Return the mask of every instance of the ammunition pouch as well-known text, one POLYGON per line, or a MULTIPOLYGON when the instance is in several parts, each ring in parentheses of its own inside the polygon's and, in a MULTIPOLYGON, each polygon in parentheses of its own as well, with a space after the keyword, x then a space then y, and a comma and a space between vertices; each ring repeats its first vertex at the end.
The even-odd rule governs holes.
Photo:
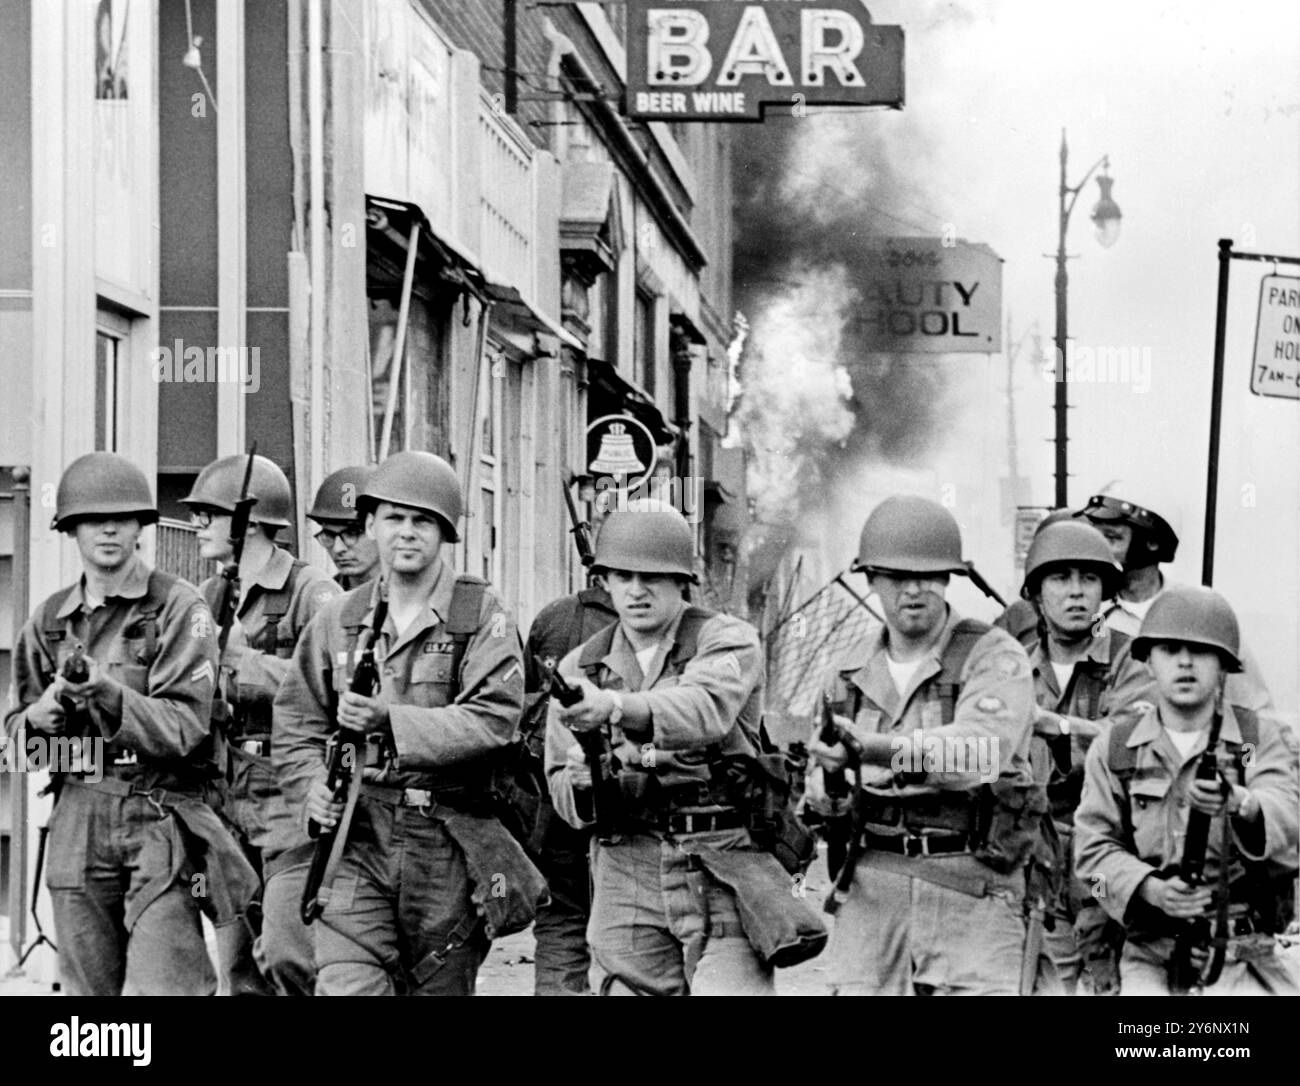
POLYGON ((713 764, 713 780, 722 790, 728 802, 744 812, 748 831, 757 846, 774 857, 790 875, 805 872, 816 854, 816 837, 796 813, 802 794, 804 767, 798 758, 778 752, 756 755, 734 754, 720 758, 713 764))
POLYGON ((901 830, 918 837, 936 833, 970 836, 973 856, 1000 874, 1011 874, 1032 860, 1050 873, 1056 864, 1056 855, 1047 838, 1048 802, 1045 790, 1038 785, 1000 781, 981 787, 978 792, 938 792, 895 800, 868 792, 862 793, 861 820, 869 833, 882 828, 901 830))
POLYGON ((1044 821, 1050 821, 1050 809, 1045 789, 1040 785, 999 780, 981 788, 976 808, 975 857, 999 873, 1009 874, 1033 859, 1051 867, 1054 860, 1044 836, 1044 821))

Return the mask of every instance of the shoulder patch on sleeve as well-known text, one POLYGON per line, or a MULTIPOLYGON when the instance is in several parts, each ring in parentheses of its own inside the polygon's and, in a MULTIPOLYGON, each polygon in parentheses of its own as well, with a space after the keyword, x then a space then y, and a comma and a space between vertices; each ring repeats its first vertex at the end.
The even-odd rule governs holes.
POLYGON ((1002 699, 991 695, 980 697, 975 706, 979 711, 987 713, 996 713, 1004 710, 1006 706, 1002 699))
POLYGON ((731 651, 724 656, 721 662, 724 669, 734 674, 737 678, 741 678, 742 672, 741 665, 735 652, 731 651))
POLYGON ((1026 658, 1023 653, 1017 653, 1009 651, 997 653, 991 662, 992 669, 1001 676, 1009 678, 1026 673, 1028 664, 1026 658))

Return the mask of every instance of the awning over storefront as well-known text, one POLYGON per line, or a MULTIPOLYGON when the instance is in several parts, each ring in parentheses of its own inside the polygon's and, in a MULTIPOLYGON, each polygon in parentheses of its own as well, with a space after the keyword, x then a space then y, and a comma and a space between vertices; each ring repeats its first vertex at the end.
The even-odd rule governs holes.
POLYGON ((588 415, 593 420, 609 414, 629 413, 648 427, 658 444, 667 444, 676 440, 682 433, 681 429, 666 419, 648 393, 622 376, 612 364, 596 359, 589 359, 587 370, 590 381, 588 415))
POLYGON ((487 284, 484 276, 473 260, 453 243, 435 233, 419 205, 397 200, 366 195, 367 229, 386 239, 404 254, 408 246, 413 226, 418 226, 416 277, 422 283, 434 278, 464 292, 469 293, 481 302, 488 300, 487 284))
POLYGON ((511 321, 517 326, 536 332, 557 337, 563 344, 579 351, 585 351, 585 346, 577 337, 528 305, 517 288, 507 284, 501 284, 488 281, 485 286, 488 299, 494 303, 493 324, 500 323, 503 319, 511 321))

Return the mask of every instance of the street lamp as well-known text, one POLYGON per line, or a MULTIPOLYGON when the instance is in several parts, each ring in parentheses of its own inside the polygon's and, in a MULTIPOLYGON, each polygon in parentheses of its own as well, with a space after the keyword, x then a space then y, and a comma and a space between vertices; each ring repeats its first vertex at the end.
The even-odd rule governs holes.
POLYGON ((1064 128, 1060 150, 1059 229, 1055 284, 1056 312, 1055 345, 1056 354, 1054 411, 1055 417, 1055 504, 1058 509, 1068 506, 1067 435, 1067 381, 1066 366, 1068 277, 1065 245, 1069 219, 1082 188, 1099 167, 1104 171, 1097 179, 1101 195, 1091 214, 1095 237, 1103 248, 1110 248, 1118 238, 1122 213, 1110 194, 1114 181, 1109 175, 1108 156, 1104 156, 1095 163, 1076 186, 1067 186, 1066 175, 1068 151, 1064 128))

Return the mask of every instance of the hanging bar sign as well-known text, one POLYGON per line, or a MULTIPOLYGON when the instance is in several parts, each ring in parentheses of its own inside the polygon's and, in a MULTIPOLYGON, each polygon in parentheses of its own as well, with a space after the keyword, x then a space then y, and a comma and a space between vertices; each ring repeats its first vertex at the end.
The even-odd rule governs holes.
POLYGON ((629 0, 627 116, 678 121, 761 121, 765 105, 801 110, 805 106, 903 106, 903 28, 874 24, 862 0, 766 0, 762 3, 714 2, 707 0, 629 0))

